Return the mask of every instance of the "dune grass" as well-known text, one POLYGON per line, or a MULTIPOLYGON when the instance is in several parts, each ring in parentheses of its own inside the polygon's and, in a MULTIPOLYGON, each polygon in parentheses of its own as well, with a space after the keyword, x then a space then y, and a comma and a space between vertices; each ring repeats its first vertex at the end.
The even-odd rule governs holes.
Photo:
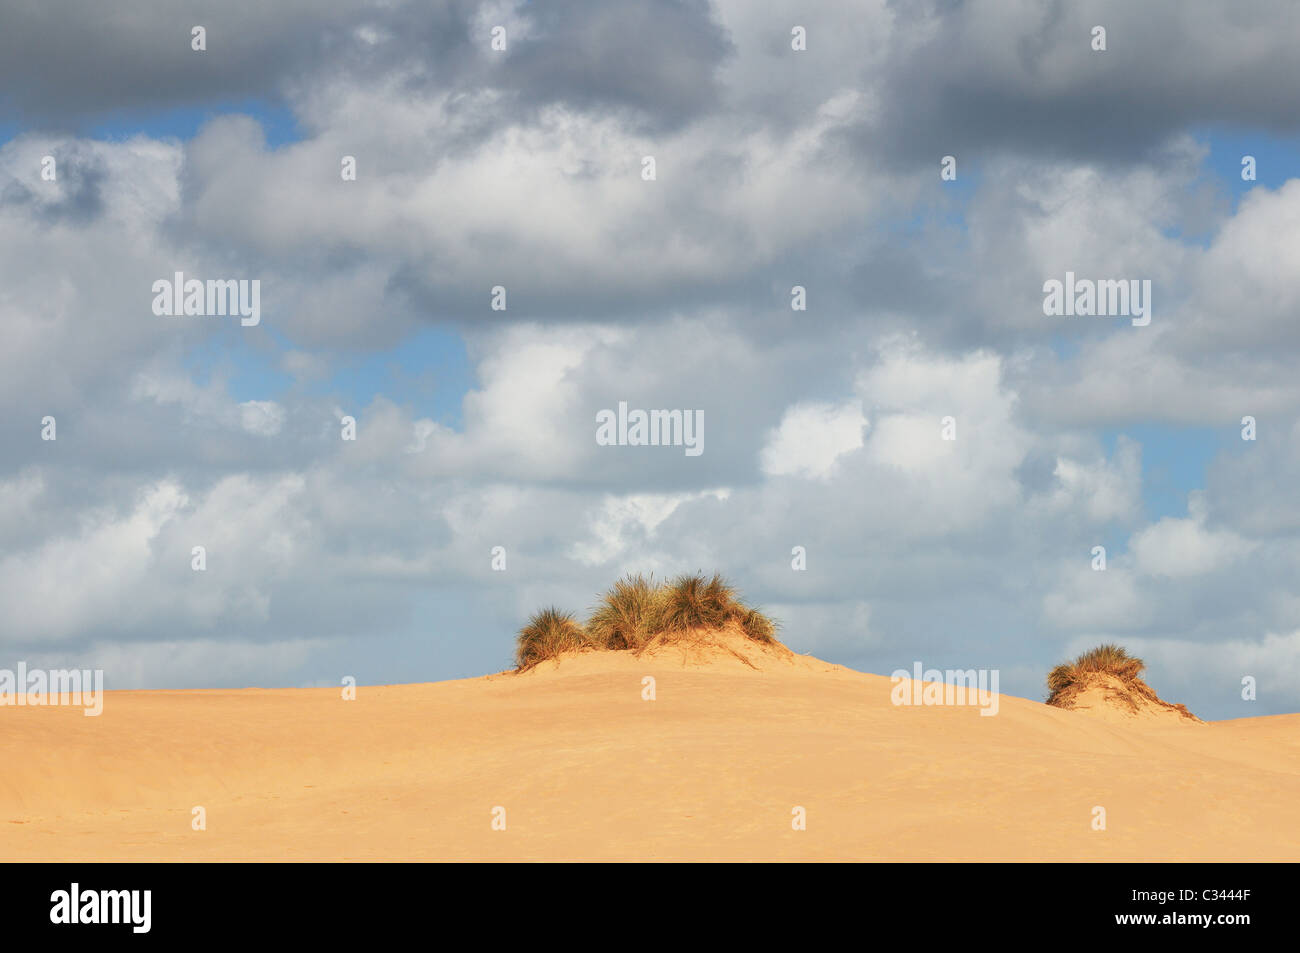
POLYGON ((1075 706, 1077 696, 1102 676, 1110 676, 1118 680, 1119 686, 1112 686, 1106 690, 1105 697, 1109 702, 1122 705, 1134 711, 1150 705, 1172 710, 1193 721, 1201 721, 1182 704, 1173 704, 1160 699, 1157 694, 1140 676, 1146 667, 1145 662, 1118 645, 1107 643, 1082 654, 1072 661, 1054 667, 1049 673, 1047 680, 1049 693, 1046 704, 1068 709, 1075 706))
POLYGON ((698 627, 719 628, 729 621, 737 604, 734 589, 717 573, 708 580, 701 574, 679 576, 664 587, 662 594, 661 627, 664 632, 679 632, 698 627))
POLYGON ((747 608, 742 606, 735 616, 735 620, 743 632, 753 641, 765 644, 778 644, 776 634, 779 626, 777 622, 757 608, 747 608))
POLYGON ((670 633, 684 632, 697 628, 721 628, 734 623, 750 640, 769 644, 775 642, 776 623, 758 609, 749 607, 739 599, 735 589, 716 573, 707 581, 702 574, 679 576, 665 587, 662 595, 661 624, 662 631, 670 633))
POLYGON ((731 585, 718 573, 708 578, 698 573, 681 575, 663 583, 656 583, 653 576, 629 575, 615 582, 600 598, 584 627, 571 615, 552 608, 534 615, 518 635, 516 659, 519 671, 566 652, 587 649, 639 652, 656 642, 691 640, 693 633, 733 628, 754 642, 777 646, 777 623, 759 609, 745 605, 731 585))
POLYGON ((637 649, 647 644, 661 627, 663 588, 655 585, 653 578, 638 574, 619 579, 603 596, 591 613, 586 628, 594 644, 609 650, 637 649))
POLYGON ((572 614, 564 612, 555 607, 549 607, 534 614, 520 632, 517 638, 516 661, 518 670, 522 671, 532 667, 545 660, 570 651, 577 651, 591 647, 591 642, 583 628, 572 614))
POLYGON ((1047 679, 1049 694, 1048 703, 1070 689, 1080 687, 1094 674, 1110 674, 1127 684, 1135 682, 1146 666, 1142 659, 1129 655, 1125 649, 1117 645, 1108 643, 1083 653, 1072 661, 1054 667, 1050 672, 1047 679))

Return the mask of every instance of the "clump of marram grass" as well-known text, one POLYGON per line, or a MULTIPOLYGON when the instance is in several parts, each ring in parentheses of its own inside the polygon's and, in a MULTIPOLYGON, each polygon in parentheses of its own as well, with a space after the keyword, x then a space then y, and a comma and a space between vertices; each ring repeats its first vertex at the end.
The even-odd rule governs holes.
POLYGON ((586 630, 595 645, 611 650, 639 649, 650 641, 661 627, 663 587, 654 585, 653 578, 636 574, 617 581, 602 597, 597 606, 593 609, 586 625, 586 630))
POLYGON ((751 640, 765 644, 777 644, 776 633, 779 627, 778 623, 757 608, 747 608, 741 605, 739 613, 734 617, 741 629, 751 640))
POLYGON ((750 640, 769 644, 775 641, 776 624, 759 610, 747 606, 738 598, 735 589, 716 573, 707 581, 702 574, 681 575, 664 587, 661 609, 661 630, 666 633, 679 633, 695 629, 718 629, 734 623, 750 640))
POLYGON ((1098 673, 1112 675, 1127 683, 1134 682, 1146 666, 1142 659, 1129 655, 1125 649, 1117 645, 1108 643, 1083 653, 1071 662, 1061 664, 1051 670, 1047 679, 1049 692, 1048 705, 1072 687, 1079 686, 1088 681, 1090 676, 1098 673))
POLYGON ((588 635, 572 614, 564 612, 553 606, 532 615, 519 634, 517 640, 516 662, 518 670, 522 671, 533 667, 546 659, 555 658, 563 653, 593 647, 588 635))
POLYGON ((656 584, 653 576, 629 575, 617 581, 601 598, 583 627, 571 615, 552 608, 534 615, 518 636, 517 665, 520 672, 565 652, 588 649, 640 652, 653 645, 691 640, 691 633, 732 629, 754 642, 783 649, 776 637, 778 623, 760 610, 742 603, 733 587, 716 573, 709 579, 698 573, 679 576, 668 582, 656 584))
POLYGON ((1188 718, 1199 721, 1184 705, 1164 702, 1140 676, 1146 667, 1145 662, 1118 645, 1108 643, 1083 653, 1071 662, 1056 666, 1048 673, 1047 684, 1049 692, 1046 704, 1068 709, 1075 707, 1075 698, 1087 688, 1109 676, 1119 681, 1118 687, 1112 681, 1104 694, 1107 700, 1122 704, 1133 711, 1138 711, 1143 702, 1175 711, 1188 718))
POLYGON ((716 573, 708 581, 700 574, 678 576, 664 587, 661 615, 661 629, 666 632, 680 632, 695 628, 719 628, 732 618, 736 603, 734 590, 716 573))

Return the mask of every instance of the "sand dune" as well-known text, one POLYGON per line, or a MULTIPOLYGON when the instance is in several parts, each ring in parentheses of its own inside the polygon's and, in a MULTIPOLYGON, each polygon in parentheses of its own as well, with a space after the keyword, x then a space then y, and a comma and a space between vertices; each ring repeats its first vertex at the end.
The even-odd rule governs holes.
POLYGON ((0 859, 998 859, 1173 860, 1300 859, 1300 714, 1201 724, 1181 719, 1107 719, 1004 695, 994 718, 968 707, 899 707, 890 703, 890 679, 749 647, 738 654, 674 647, 643 657, 605 651, 544 663, 530 672, 439 683, 359 688, 356 701, 343 701, 337 689, 110 692, 98 719, 71 708, 0 708, 0 859), (191 830, 191 807, 206 808, 207 830, 191 830), (655 677, 656 700, 642 700, 642 678, 655 677), (1107 830, 1091 829, 1096 805, 1106 808, 1107 830), (793 808, 806 809, 807 830, 792 830, 793 808), (505 808, 506 830, 492 830, 492 810, 505 808))
POLYGON ((1100 673, 1092 676, 1086 686, 1071 698, 1068 709, 1120 724, 1133 723, 1201 724, 1200 720, 1183 706, 1169 704, 1154 696, 1146 697, 1135 692, 1118 677, 1100 673))

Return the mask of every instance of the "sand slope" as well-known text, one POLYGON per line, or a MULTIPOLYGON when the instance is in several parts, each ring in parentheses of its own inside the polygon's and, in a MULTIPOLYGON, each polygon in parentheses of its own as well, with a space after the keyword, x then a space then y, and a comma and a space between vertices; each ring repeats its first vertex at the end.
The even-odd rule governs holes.
POLYGON ((0 859, 1020 859, 1151 860, 1300 859, 1300 714, 1205 724, 1106 720, 1004 695, 996 717, 981 717, 975 708, 893 706, 890 681, 801 657, 741 660, 725 653, 686 659, 669 650, 650 658, 605 652, 542 665, 535 671, 442 683, 360 688, 356 701, 342 701, 338 689, 111 692, 98 719, 67 708, 0 708, 0 859), (193 805, 207 808, 207 831, 190 830, 193 805), (1091 830, 1093 805, 1107 808, 1108 830, 1091 830), (641 700, 644 675, 656 677, 657 700, 641 700), (795 805, 807 810, 807 830, 790 829, 795 805), (491 830, 491 810, 505 807, 507 830, 491 830))

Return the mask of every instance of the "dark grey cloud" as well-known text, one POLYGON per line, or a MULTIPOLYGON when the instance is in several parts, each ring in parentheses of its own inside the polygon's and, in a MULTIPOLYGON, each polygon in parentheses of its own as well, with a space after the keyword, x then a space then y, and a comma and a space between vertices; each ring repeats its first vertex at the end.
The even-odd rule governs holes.
POLYGON ((1214 122, 1284 134, 1300 133, 1300 113, 1293 107, 1300 95, 1300 72, 1295 67, 1294 52, 1300 40, 1300 8, 1286 0, 1230 5, 1204 0, 1006 2, 970 0, 940 5, 942 15, 932 19, 907 3, 895 6, 905 25, 915 15, 921 43, 902 43, 881 74, 881 116, 861 128, 857 141, 862 150, 903 163, 935 163, 947 153, 971 160, 998 153, 1123 163, 1142 162, 1178 131, 1214 122), (1090 46, 1093 26, 1106 28, 1107 50, 1095 53, 1090 46))
POLYGON ((69 0, 5 0, 0 49, 0 119, 50 131, 77 129, 85 121, 114 116, 139 119, 164 110, 252 100, 282 104, 287 93, 324 77, 369 82, 390 76, 411 94, 431 90, 493 91, 503 97, 496 115, 515 110, 524 115, 546 105, 563 104, 575 110, 621 110, 647 129, 672 128, 707 109, 718 98, 714 72, 731 47, 702 0, 647 0, 625 7, 585 0, 521 4, 517 14, 531 25, 523 36, 507 34, 507 53, 490 52, 490 12, 509 8, 458 0, 403 2, 382 6, 349 0, 335 2, 235 0, 217 5, 193 2, 160 6, 150 0, 88 5, 69 0), (206 52, 191 49, 192 27, 206 28, 206 52))
POLYGON ((616 5, 600 0, 575 0, 565 3, 531 3, 521 9, 536 19, 538 33, 521 44, 518 54, 506 60, 504 72, 524 103, 542 105, 559 100, 581 110, 626 109, 651 121, 651 128, 671 128, 718 105, 719 89, 714 73, 733 48, 724 33, 711 19, 707 0, 667 0, 616 5))
POLYGON ((45 226, 61 225, 84 225, 99 215, 104 209, 102 191, 109 173, 102 159, 91 150, 74 141, 54 146, 48 156, 53 159, 57 185, 41 180, 39 184, 29 175, 26 180, 16 177, 7 177, 0 189, 0 206, 31 206, 36 220, 45 226))

